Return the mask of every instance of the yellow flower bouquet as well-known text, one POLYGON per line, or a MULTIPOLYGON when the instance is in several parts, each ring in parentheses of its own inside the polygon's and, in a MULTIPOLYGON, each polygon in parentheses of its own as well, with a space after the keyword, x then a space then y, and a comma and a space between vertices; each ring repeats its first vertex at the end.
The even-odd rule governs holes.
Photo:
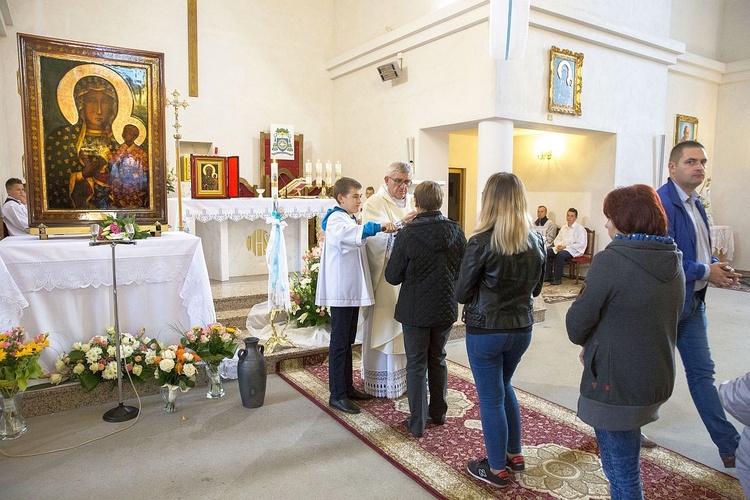
POLYGON ((38 362, 41 352, 50 345, 46 334, 39 334, 27 342, 23 327, 14 327, 12 330, 0 333, 0 393, 3 397, 10 398, 20 391, 25 391, 28 385, 28 380, 33 379, 43 378, 44 374, 38 362))

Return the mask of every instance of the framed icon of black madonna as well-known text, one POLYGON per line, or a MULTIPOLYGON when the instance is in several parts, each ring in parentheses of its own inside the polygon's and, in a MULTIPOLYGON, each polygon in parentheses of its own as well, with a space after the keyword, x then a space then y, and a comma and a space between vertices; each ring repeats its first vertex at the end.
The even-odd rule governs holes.
POLYGON ((166 221, 166 166, 164 118, 165 106, 163 75, 163 53, 158 53, 18 34, 28 207, 32 235, 41 224, 48 227, 88 228, 89 222, 101 220, 113 212, 125 217, 134 216, 141 226, 166 221))

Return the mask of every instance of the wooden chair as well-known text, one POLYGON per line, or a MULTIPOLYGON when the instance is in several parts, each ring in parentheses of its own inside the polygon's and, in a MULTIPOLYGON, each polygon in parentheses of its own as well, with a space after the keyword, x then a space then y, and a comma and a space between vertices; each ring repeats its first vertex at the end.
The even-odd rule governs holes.
POLYGON ((568 266, 568 277, 571 279, 575 279, 575 283, 578 284, 580 276, 580 270, 591 266, 595 245, 595 231, 585 228, 587 235, 587 245, 583 255, 572 258, 564 262, 564 266, 568 266))

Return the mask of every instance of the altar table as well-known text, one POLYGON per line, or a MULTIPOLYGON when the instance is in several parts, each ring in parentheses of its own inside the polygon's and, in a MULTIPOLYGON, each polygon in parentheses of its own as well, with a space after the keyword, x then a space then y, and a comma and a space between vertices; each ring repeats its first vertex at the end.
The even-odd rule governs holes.
MULTIPOLYGON (((265 248, 270 227, 266 221, 272 214, 274 201, 270 198, 194 199, 182 198, 184 230, 201 238, 209 275, 212 280, 227 281, 230 277, 267 274, 265 248)), ((335 200, 328 198, 279 198, 278 203, 279 212, 288 225, 284 231, 289 271, 301 271, 301 257, 308 248, 308 220, 318 216, 323 217, 329 208, 336 206, 335 200)), ((171 229, 178 229, 178 217, 177 198, 169 198, 168 205, 171 229)))
MULTIPOLYGON (((5 331, 14 326, 24 326, 28 335, 49 332, 50 348, 42 352, 41 364, 46 371, 52 369, 54 359, 61 351, 69 351, 73 342, 85 342, 95 335, 104 334, 107 327, 114 326, 114 310, 112 288, 112 250, 110 245, 89 246, 87 237, 62 237, 40 240, 35 236, 15 236, 0 240, 0 328, 5 331)), ((180 333, 176 330, 215 322, 215 313, 209 279, 199 238, 184 233, 175 232, 137 241, 136 245, 116 245, 118 312, 120 331, 136 334, 144 326, 147 335, 169 344, 179 343, 180 333)))
POLYGON ((712 244, 712 252, 724 260, 733 260, 734 244, 733 234, 731 226, 711 226, 710 229, 712 244))

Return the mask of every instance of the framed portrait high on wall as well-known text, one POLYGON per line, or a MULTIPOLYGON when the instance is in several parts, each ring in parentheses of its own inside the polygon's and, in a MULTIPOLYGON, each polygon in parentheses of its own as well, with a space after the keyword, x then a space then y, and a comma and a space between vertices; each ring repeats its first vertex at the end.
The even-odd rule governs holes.
POLYGON ((203 156, 191 155, 191 178, 192 198, 228 198, 227 159, 221 156, 203 156))
POLYGON ((694 117, 676 114, 675 140, 675 144, 689 140, 693 141, 697 141, 697 137, 698 119, 694 117))
POLYGON ((157 53, 18 34, 29 218, 32 229, 41 224, 51 227, 78 227, 87 230, 90 221, 100 220, 112 212, 125 216, 134 216, 141 225, 167 221, 164 131, 163 54, 157 53))
POLYGON ((570 51, 552 46, 550 52, 550 81, 548 110, 552 112, 580 115, 582 114, 581 101, 583 54, 570 51))

